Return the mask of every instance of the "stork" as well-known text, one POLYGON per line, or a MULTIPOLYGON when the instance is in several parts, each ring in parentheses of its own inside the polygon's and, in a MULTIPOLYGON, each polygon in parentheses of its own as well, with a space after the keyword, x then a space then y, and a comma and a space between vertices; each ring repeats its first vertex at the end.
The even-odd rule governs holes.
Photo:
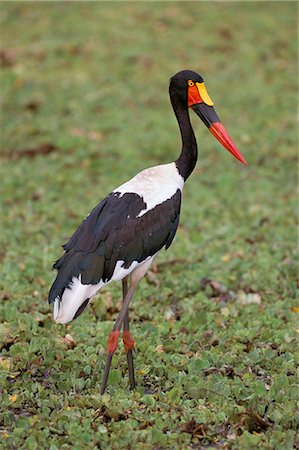
POLYGON ((197 144, 190 120, 189 107, 197 114, 215 137, 228 151, 242 163, 247 164, 222 124, 213 107, 214 103, 208 94, 202 77, 193 71, 184 70, 171 77, 169 91, 171 103, 179 126, 182 142, 182 149, 178 158, 173 162, 145 169, 107 195, 88 215, 64 246, 64 255, 52 266, 59 271, 49 293, 49 303, 54 302, 54 322, 65 324, 77 318, 100 290, 111 282, 122 280, 123 300, 121 309, 108 339, 105 368, 100 393, 105 392, 113 355, 118 345, 119 335, 123 327, 122 337, 127 357, 130 387, 135 388, 133 356, 134 341, 130 333, 129 324, 129 305, 138 283, 146 273, 154 259, 162 248, 168 249, 172 242, 176 233, 179 221, 182 192, 185 182, 193 171, 197 161, 197 144))

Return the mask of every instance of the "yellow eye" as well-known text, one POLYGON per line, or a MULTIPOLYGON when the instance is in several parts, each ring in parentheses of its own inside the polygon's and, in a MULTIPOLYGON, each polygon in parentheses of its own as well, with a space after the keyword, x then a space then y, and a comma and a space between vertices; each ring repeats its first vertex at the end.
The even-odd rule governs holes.
POLYGON ((193 85, 194 87, 194 82, 192 80, 188 80, 188 86, 192 87, 193 85))

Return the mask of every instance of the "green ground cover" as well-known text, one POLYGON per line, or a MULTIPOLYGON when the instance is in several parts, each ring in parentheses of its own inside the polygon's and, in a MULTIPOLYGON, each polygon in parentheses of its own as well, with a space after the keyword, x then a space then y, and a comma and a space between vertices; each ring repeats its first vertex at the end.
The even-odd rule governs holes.
POLYGON ((0 447, 10 449, 154 448, 267 449, 293 449, 296 445, 296 312, 296 256, 295 252, 297 135, 295 126, 297 37, 297 2, 235 2, 1 3, 1 232, 1 303, 0 307, 1 357, 0 447), (199 162, 185 189, 180 226, 173 247, 159 256, 151 274, 140 285, 131 307, 132 331, 137 343, 135 359, 138 388, 130 393, 123 349, 116 352, 107 392, 102 398, 99 393, 107 336, 116 317, 121 297, 121 285, 112 285, 100 294, 89 310, 69 326, 55 325, 46 298, 54 275, 50 266, 60 255, 60 247, 85 216, 109 191, 144 167, 176 159, 181 144, 167 94, 169 76, 186 67, 201 72, 221 118, 250 165, 244 168, 222 149, 196 117, 194 123, 199 146, 199 162))

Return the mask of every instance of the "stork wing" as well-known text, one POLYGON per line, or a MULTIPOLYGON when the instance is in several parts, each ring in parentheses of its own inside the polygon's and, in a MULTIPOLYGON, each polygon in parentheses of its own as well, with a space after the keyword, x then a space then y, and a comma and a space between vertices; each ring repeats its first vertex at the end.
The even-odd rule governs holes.
POLYGON ((67 243, 63 247, 66 253, 54 264, 53 268, 59 271, 49 293, 49 303, 53 302, 57 297, 61 298, 64 291, 69 285, 73 277, 77 278, 81 275, 81 284, 97 284, 101 280, 105 283, 112 278, 117 262, 122 261, 123 268, 129 268, 133 261, 143 262, 147 257, 152 256, 165 246, 167 250, 175 235, 179 220, 181 200, 181 192, 179 188, 172 197, 144 213, 146 205, 142 197, 134 193, 126 193, 122 195, 117 192, 110 193, 102 202, 97 205, 81 224, 67 243))

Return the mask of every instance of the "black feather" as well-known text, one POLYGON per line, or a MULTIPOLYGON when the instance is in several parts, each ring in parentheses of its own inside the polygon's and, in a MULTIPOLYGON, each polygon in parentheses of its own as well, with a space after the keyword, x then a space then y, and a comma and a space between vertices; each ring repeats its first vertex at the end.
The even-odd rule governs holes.
POLYGON ((65 289, 69 286, 73 277, 78 277, 81 273, 81 283, 86 284, 96 284, 101 280, 105 282, 110 281, 118 260, 124 260, 123 267, 129 268, 133 261, 142 262, 148 257, 153 255, 165 246, 166 250, 170 245, 176 233, 179 219, 181 200, 181 192, 179 188, 172 197, 139 217, 137 215, 147 207, 143 198, 134 193, 111 193, 101 202, 97 205, 81 224, 64 246, 65 254, 52 266, 59 271, 49 293, 49 304, 57 297, 61 298, 65 289))

